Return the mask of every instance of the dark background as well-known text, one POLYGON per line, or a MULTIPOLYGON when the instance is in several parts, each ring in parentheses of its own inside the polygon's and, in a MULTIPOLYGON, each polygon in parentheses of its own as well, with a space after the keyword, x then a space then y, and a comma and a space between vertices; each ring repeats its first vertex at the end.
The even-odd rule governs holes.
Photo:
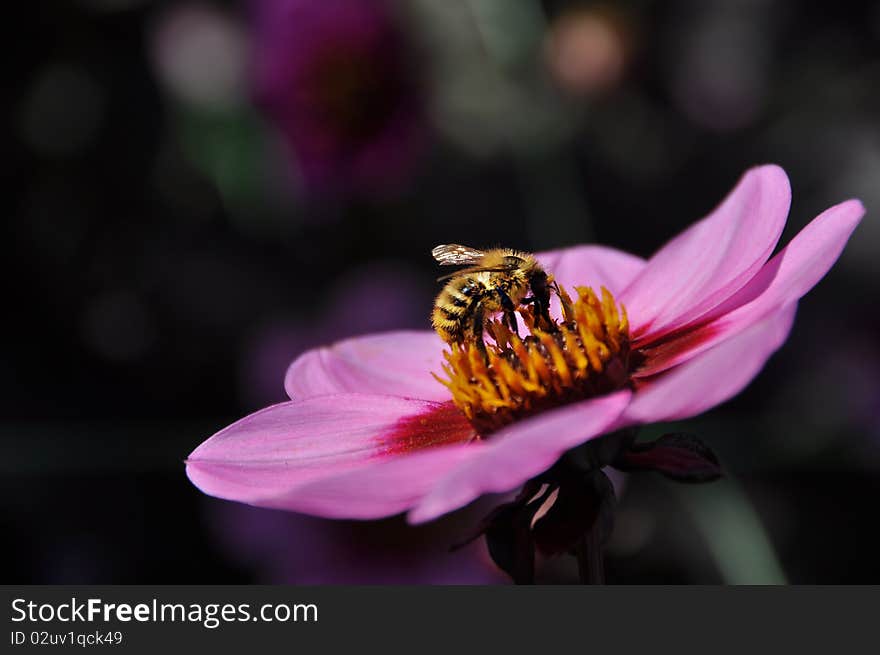
MULTIPOLYGON (((130 0, 17 3, 7 22, 7 131, 3 139, 5 304, 0 362, 0 525, 5 583, 389 582, 498 581, 479 546, 450 560, 445 551, 480 516, 480 507, 415 530, 396 519, 366 524, 325 521, 248 508, 202 496, 184 476, 182 460, 201 440, 238 417, 284 397, 281 378, 289 361, 303 349, 350 334, 402 327, 425 328, 436 284, 430 248, 443 241, 540 249, 594 240, 645 256, 712 208, 750 165, 779 162, 792 180, 793 203, 783 243, 824 208, 850 197, 861 197, 869 212, 835 268, 802 302, 790 339, 747 390, 727 404, 685 424, 717 450, 729 475, 714 485, 681 487, 647 475, 630 479, 607 556, 610 582, 880 582, 877 500, 880 496, 880 316, 877 303, 880 233, 873 211, 880 203, 880 2, 805 3, 779 0, 592 3, 488 0, 402 3, 389 15, 401 41, 407 104, 423 145, 376 187, 350 180, 346 170, 316 186, 297 172, 297 145, 281 118, 254 102, 252 53, 262 37, 248 4, 130 0)), ((567 580, 573 573, 566 562, 550 562, 544 579, 567 580)), ((400 94, 400 86, 370 88, 372 71, 357 94, 400 94)), ((373 135, 342 131, 359 148, 373 135)), ((389 113, 396 99, 383 97, 376 105, 389 113)), ((318 83, 334 89, 335 68, 318 83)))

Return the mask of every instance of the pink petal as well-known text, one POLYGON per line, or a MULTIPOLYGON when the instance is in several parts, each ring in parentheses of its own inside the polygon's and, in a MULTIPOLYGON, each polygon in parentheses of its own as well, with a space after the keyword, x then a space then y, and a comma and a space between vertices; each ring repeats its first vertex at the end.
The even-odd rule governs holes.
POLYGON ((597 293, 601 286, 605 286, 611 293, 616 295, 623 291, 642 270, 646 263, 644 259, 634 255, 608 247, 593 245, 582 245, 563 249, 543 252, 536 255, 541 263, 548 272, 553 274, 557 281, 571 292, 575 286, 591 286, 597 293))
MULTIPOLYGON (((295 489, 321 478, 425 450, 440 452, 448 449, 438 447, 471 442, 475 434, 472 427, 452 404, 365 394, 342 394, 334 396, 322 396, 275 405, 244 418, 216 434, 198 447, 187 460, 187 474, 194 484, 207 494, 262 506, 301 509, 295 489), (288 499, 280 504, 278 498, 288 499)), ((339 513, 324 512, 329 516, 345 514, 345 499, 340 499, 339 513)))
POLYGON ((619 298, 628 311, 636 341, 646 342, 705 314, 737 291, 756 274, 772 252, 783 229, 790 204, 790 186, 785 172, 774 164, 749 170, 723 202, 711 214, 676 237, 657 252, 619 298))
POLYGON ((506 492, 516 488, 534 476, 548 469, 567 450, 605 432, 607 427, 616 421, 630 401, 631 393, 625 390, 607 396, 562 407, 514 424, 492 435, 485 445, 434 485, 429 493, 409 515, 410 523, 426 522, 465 505, 485 493, 506 492))
POLYGON ((732 338, 687 362, 648 381, 636 391, 632 402, 624 413, 623 424, 649 423, 687 418, 701 413, 729 399, 743 389, 759 372, 767 360, 787 339, 795 314, 797 304, 791 304, 732 338))
POLYGON ((285 388, 291 399, 302 399, 316 396, 349 392, 380 394, 421 399, 442 402, 450 399, 448 390, 431 376, 432 372, 441 373, 443 342, 433 331, 397 331, 350 338, 329 346, 308 351, 295 360, 288 369, 285 379, 285 388))
POLYGON ((652 375, 685 361, 699 353, 709 349, 799 299, 821 280, 838 258, 865 211, 863 206, 858 200, 850 200, 830 208, 813 220, 782 250, 761 269, 747 285, 710 313, 709 318, 720 317, 699 327, 682 332, 680 336, 664 339, 644 350, 649 362, 636 374, 640 376, 652 375))
POLYGON ((484 444, 475 442, 470 444, 450 445, 394 458, 378 460, 369 465, 321 478, 309 483, 288 490, 271 498, 264 499, 260 504, 269 507, 297 511, 330 518, 375 519, 401 513, 413 507, 442 479, 462 464, 486 449, 484 444))
POLYGON ((397 513, 415 506, 425 497, 441 496, 442 510, 435 499, 435 512, 414 522, 424 522, 465 505, 486 492, 511 490, 549 467, 568 449, 599 433, 622 412, 630 395, 625 391, 608 397, 547 413, 493 435, 491 440, 413 451, 398 457, 376 458, 368 465, 347 469, 306 482, 268 498, 260 499, 259 505, 310 513, 328 517, 370 519, 397 513))

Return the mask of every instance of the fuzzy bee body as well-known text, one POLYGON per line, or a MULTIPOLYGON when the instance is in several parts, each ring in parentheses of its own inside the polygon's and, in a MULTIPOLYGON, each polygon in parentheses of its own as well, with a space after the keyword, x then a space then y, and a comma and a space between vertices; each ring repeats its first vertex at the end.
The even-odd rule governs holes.
POLYGON ((455 244, 437 246, 431 253, 442 265, 464 265, 468 267, 444 278, 449 280, 437 297, 432 314, 432 323, 435 330, 447 343, 461 343, 471 341, 481 344, 484 324, 493 314, 502 313, 512 330, 516 331, 515 310, 525 302, 533 302, 537 313, 550 319, 547 313, 549 298, 548 276, 532 254, 503 248, 482 251, 455 244))

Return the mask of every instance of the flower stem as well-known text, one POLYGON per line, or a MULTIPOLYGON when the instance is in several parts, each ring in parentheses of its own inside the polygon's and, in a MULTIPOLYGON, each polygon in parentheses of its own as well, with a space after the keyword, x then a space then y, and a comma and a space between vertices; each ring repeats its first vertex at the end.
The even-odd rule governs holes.
POLYGON ((604 565, 600 530, 597 522, 590 530, 581 537, 576 547, 576 555, 578 564, 579 576, 581 584, 601 585, 605 583, 604 574, 604 565))

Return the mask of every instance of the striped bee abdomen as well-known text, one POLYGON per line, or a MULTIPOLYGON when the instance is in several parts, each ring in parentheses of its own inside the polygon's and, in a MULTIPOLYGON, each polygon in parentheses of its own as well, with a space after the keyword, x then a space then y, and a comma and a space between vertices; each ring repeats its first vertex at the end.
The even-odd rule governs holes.
POLYGON ((432 315, 432 324, 435 330, 446 342, 461 342, 473 329, 474 321, 482 314, 480 307, 483 297, 487 290, 481 283, 468 277, 451 279, 437 297, 432 315))

